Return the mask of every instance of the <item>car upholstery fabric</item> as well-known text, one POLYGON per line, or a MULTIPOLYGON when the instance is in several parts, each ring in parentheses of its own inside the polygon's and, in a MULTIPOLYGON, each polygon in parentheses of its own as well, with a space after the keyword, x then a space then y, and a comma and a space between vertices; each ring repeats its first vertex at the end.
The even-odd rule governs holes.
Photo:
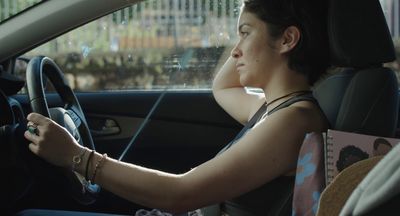
POLYGON ((329 0, 328 30, 331 52, 331 64, 335 67, 349 67, 319 83, 314 89, 314 94, 328 118, 333 129, 382 136, 394 136, 398 117, 398 86, 396 77, 393 71, 380 65, 395 59, 394 48, 390 33, 388 29, 382 9, 378 0, 329 0))

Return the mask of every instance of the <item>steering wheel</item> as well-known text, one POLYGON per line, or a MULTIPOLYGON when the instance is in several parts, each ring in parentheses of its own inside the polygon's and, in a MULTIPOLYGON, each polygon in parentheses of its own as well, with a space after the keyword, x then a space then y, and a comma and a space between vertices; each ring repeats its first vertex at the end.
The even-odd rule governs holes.
MULTIPOLYGON (((30 103, 33 112, 39 113, 44 116, 49 117, 60 125, 67 129, 78 142, 81 145, 94 150, 95 148, 91 134, 85 117, 78 100, 73 91, 64 77, 63 73, 56 63, 48 57, 41 56, 32 58, 28 64, 26 74, 26 81, 30 103), (44 91, 45 88, 46 76, 54 87, 57 93, 60 97, 64 105, 64 107, 49 108, 44 91)), ((100 190, 99 186, 95 184, 90 184, 79 174, 66 168, 59 168, 59 170, 67 179, 69 190, 73 198, 81 204, 90 204, 94 202, 100 190)))

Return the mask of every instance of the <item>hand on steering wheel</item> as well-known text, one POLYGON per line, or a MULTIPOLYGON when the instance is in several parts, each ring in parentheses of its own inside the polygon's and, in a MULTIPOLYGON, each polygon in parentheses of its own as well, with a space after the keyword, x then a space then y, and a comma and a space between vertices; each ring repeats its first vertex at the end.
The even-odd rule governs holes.
POLYGON ((71 158, 79 152, 81 151, 82 146, 80 146, 73 136, 63 127, 58 124, 52 120, 41 115, 37 113, 32 113, 28 115, 27 120, 29 121, 27 125, 28 129, 24 134, 27 139, 32 142, 29 146, 30 150, 37 155, 44 159, 48 162, 54 165, 66 168, 71 168, 72 164, 71 158))
POLYGON ((62 174, 66 176, 70 183, 70 191, 74 199, 83 204, 89 204, 94 202, 100 190, 99 185, 92 185, 87 183, 82 176, 73 171, 70 167, 73 155, 80 150, 78 149, 84 147, 95 150, 94 144, 84 115, 80 105, 74 93, 65 79, 61 70, 54 61, 47 57, 35 57, 29 62, 26 75, 27 87, 32 111, 39 114, 32 114, 28 116, 29 124, 33 124, 33 129, 36 134, 26 132, 25 136, 34 143, 30 145, 30 149, 36 154, 42 157, 49 162, 62 167, 61 170, 62 174), (57 93, 60 97, 65 107, 49 108, 47 102, 44 92, 44 86, 45 76, 52 83, 57 93))

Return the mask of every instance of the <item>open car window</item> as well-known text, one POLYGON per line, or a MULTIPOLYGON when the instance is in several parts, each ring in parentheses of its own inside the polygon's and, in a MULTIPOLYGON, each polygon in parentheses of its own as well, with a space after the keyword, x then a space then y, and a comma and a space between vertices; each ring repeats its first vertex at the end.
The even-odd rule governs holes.
POLYGON ((216 70, 230 52, 230 48, 236 40, 236 23, 240 10, 241 0, 218 1, 204 0, 193 0, 189 1, 175 0, 148 0, 115 12, 78 28, 52 40, 41 46, 25 54, 24 57, 29 58, 39 55, 49 56, 61 67, 74 90, 88 92, 110 90, 127 90, 137 89, 141 90, 164 89, 209 89, 216 70))
POLYGON ((0 0, 0 23, 5 21, 8 19, 18 15, 24 11, 40 3, 46 1, 44 0, 0 0))
MULTIPOLYGON (((136 89, 140 90, 163 89, 209 89, 215 72, 229 53, 231 47, 236 40, 236 21, 240 10, 241 0, 147 0, 96 20, 52 40, 24 55, 28 58, 39 55, 44 55, 54 59, 66 74, 74 90, 88 92, 110 90, 129 90, 136 89)), ((396 49, 400 51, 400 2, 396 0, 380 0, 396 49)), ((398 75, 400 66, 397 60, 386 65, 394 70, 398 75)), ((18 71, 22 78, 24 76, 26 63, 18 71)), ((15 1, 14 6, 24 1, 15 1)), ((40 2, 26 0, 24 2, 40 2)))

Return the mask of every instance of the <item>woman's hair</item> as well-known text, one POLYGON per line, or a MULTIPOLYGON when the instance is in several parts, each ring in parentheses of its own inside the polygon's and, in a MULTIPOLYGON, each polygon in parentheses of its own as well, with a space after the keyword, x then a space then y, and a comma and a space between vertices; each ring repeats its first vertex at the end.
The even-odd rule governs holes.
POLYGON ((351 145, 350 145, 341 149, 339 154, 339 158, 336 163, 337 170, 340 172, 349 166, 355 163, 356 162, 369 158, 369 154, 368 153, 363 151, 359 148, 355 146, 351 145), (354 157, 352 158, 349 157, 354 157))
POLYGON ((253 13, 260 19, 267 23, 267 27, 272 38, 279 38, 289 26, 295 26, 300 30, 301 34, 300 39, 295 48, 288 53, 288 62, 290 68, 306 76, 310 85, 313 85, 326 71, 329 65, 329 50, 327 30, 327 0, 244 0, 243 11, 253 13))
POLYGON ((374 150, 377 150, 379 145, 383 144, 384 145, 385 145, 391 148, 392 146, 390 143, 390 142, 383 138, 378 138, 374 141, 373 146, 374 150))

